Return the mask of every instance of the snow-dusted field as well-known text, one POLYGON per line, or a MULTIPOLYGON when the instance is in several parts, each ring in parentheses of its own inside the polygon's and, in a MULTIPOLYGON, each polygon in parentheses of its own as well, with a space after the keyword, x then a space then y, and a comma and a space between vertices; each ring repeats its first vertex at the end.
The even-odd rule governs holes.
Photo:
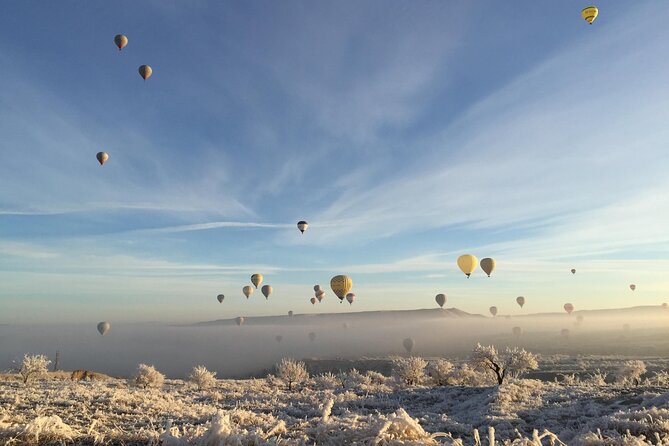
POLYGON ((652 373, 638 386, 606 384, 592 371, 580 380, 556 383, 527 379, 511 380, 499 387, 436 386, 428 379, 416 387, 405 387, 392 378, 354 373, 312 377, 291 392, 276 378, 249 380, 218 380, 213 388, 201 391, 188 381, 167 380, 161 389, 141 389, 124 380, 81 382, 54 379, 38 381, 28 387, 17 381, 0 381, 0 444, 166 444, 239 445, 452 444, 477 445, 476 428, 483 444, 489 444, 489 428, 494 428, 495 444, 561 444, 552 435, 538 439, 547 429, 567 445, 624 445, 669 444, 669 383, 665 375, 652 373))

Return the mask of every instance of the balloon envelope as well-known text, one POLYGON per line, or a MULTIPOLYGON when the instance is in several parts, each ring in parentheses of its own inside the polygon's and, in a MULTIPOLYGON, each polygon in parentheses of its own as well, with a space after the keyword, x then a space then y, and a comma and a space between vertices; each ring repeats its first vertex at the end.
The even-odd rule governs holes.
POLYGON ((219 294, 217 297, 217 301, 218 299, 219 303, 222 303, 223 301, 225 296, 223 294, 219 294))
POLYGON ((518 337, 522 334, 522 330, 520 327, 516 326, 512 328, 512 334, 517 337, 518 337))
POLYGON ((475 270, 478 262, 477 258, 473 255, 469 254, 465 254, 460 256, 457 260, 458 266, 464 274, 468 277, 470 277, 471 273, 475 270))
POLYGON ((353 293, 348 293, 346 296, 346 300, 350 303, 348 304, 352 304, 355 299, 356 295, 353 293))
POLYGON ((480 265, 482 269, 487 275, 489 278, 491 274, 494 271, 496 264, 495 260, 491 258, 485 258, 480 261, 480 265))
POLYGON ((570 314, 574 310, 574 306, 570 303, 565 303, 563 307, 566 312, 570 314))
POLYGON ((581 11, 581 15, 583 19, 587 21, 591 25, 597 17, 598 15, 598 8, 595 6, 588 6, 581 11))
POLYGON ((315 285, 313 288, 316 293, 322 290, 322 289, 321 285, 315 285))
POLYGON ((489 309, 490 313, 494 316, 496 316, 498 312, 498 310, 496 306, 491 306, 489 309))
POLYGON ((245 322, 245 318, 243 317, 237 317, 235 320, 236 324, 239 326, 240 326, 245 322))
POLYGON ((571 269, 571 273, 574 274, 576 273, 576 269, 571 269))
POLYGON ((244 286, 242 291, 247 298, 247 299, 249 298, 252 293, 253 295, 254 289, 250 286, 244 286))
POLYGON ((114 37, 114 41, 115 45, 119 48, 119 51, 123 49, 128 43, 128 39, 125 35, 119 34, 118 34, 114 37))
POLYGON ((288 316, 291 317, 292 317, 294 313, 293 312, 291 309, 288 313, 288 316))
POLYGON ((101 322, 97 324, 97 329, 99 333, 103 336, 110 330, 110 323, 105 321, 106 322, 101 322))
POLYGON ((273 289, 271 285, 264 285, 261 290, 263 295, 266 297, 266 300, 269 296, 273 291, 273 289))
POLYGON ((298 229, 303 233, 307 230, 308 226, 308 223, 305 221, 299 221, 297 224, 298 229))
POLYGON ((316 305, 315 304, 317 301, 318 300, 314 297, 313 296, 310 300, 310 303, 311 301, 312 305, 316 305))
POLYGON ((403 341, 403 346, 407 352, 408 353, 410 354, 415 345, 415 343, 413 339, 411 338, 405 338, 403 341))
POLYGON ((139 73, 141 77, 145 80, 147 80, 152 74, 152 68, 148 65, 141 65, 138 70, 139 73))
POLYGON ((256 273, 251 276, 251 280, 252 284, 255 286, 256 290, 263 280, 263 276, 260 274, 256 273))
POLYGON ((351 278, 345 275, 337 275, 332 278, 330 282, 331 288, 336 295, 342 302, 348 292, 349 293, 352 287, 352 282, 351 278))
POLYGON ((525 298, 522 296, 518 296, 516 299, 517 304, 522 308, 524 306, 525 302, 525 298))
POLYGON ((633 292, 636 288, 636 285, 634 284, 630 284, 629 287, 633 292))
POLYGON ((98 152, 96 155, 96 157, 100 165, 104 165, 107 160, 109 159, 109 155, 105 152, 98 152))
POLYGON ((316 296, 315 296, 318 301, 318 302, 322 302, 323 298, 324 300, 325 295, 324 291, 321 290, 320 292, 316 293, 316 296))
POLYGON ((435 300, 442 309, 447 300, 447 296, 444 294, 438 294, 435 296, 435 300))

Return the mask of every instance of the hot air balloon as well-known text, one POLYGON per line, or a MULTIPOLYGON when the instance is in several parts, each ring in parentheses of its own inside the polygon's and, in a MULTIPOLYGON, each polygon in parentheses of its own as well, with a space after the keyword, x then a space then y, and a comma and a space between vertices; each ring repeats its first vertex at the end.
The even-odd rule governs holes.
POLYGON ((352 282, 351 278, 345 275, 338 275, 331 278, 330 285, 332 290, 342 302, 346 295, 352 288, 352 282))
POLYGON ((561 332, 561 336, 564 338, 569 338, 570 332, 570 330, 568 329, 562 329, 561 332))
POLYGON ((107 160, 109 159, 109 155, 105 152, 98 152, 96 155, 96 157, 100 165, 104 165, 107 160))
POLYGON ((261 290, 263 295, 268 299, 269 295, 271 294, 273 290, 272 286, 268 285, 264 285, 261 290))
POLYGON ((572 267, 571 272, 573 274, 577 273, 576 272, 576 269, 573 269, 572 267))
POLYGON ((447 296, 444 294, 438 294, 435 296, 435 300, 442 309, 447 300, 447 296))
POLYGON ((664 309, 667 309, 669 306, 669 304, 667 303, 662 303, 661 307, 664 309))
POLYGON ((260 274, 256 273, 251 276, 251 280, 252 284, 255 286, 256 290, 263 280, 263 276, 260 274))
POLYGON ((235 320, 236 324, 239 326, 240 326, 245 322, 245 318, 243 317, 237 317, 235 320))
POLYGON ((128 39, 125 35, 119 34, 117 34, 114 38, 114 42, 117 47, 118 47, 119 51, 123 49, 128 43, 128 39))
POLYGON ((294 313, 293 312, 291 309, 288 313, 288 316, 291 317, 292 317, 294 313))
POLYGON ((244 286, 242 290, 247 299, 249 298, 252 293, 253 295, 254 289, 250 286, 244 286))
POLYGON ((311 342, 314 342, 316 338, 316 334, 314 332, 310 332, 308 335, 309 338, 311 342))
POLYGON ((497 315, 498 311, 498 310, 496 306, 492 306, 489 308, 489 312, 493 315, 493 317, 497 315))
POLYGON ((581 15, 583 19, 587 21, 590 24, 592 24, 598 15, 598 8, 595 6, 588 6, 581 11, 581 15))
POLYGON ((406 351, 410 354, 412 351, 415 345, 415 343, 413 339, 411 338, 405 338, 403 341, 403 345, 406 351))
POLYGON ((457 260, 458 266, 465 275, 469 278, 471 274, 476 268, 478 262, 477 258, 473 255, 469 254, 465 254, 460 256, 457 260))
POLYGON ((310 300, 310 302, 313 304, 311 305, 315 305, 317 301, 318 300, 314 297, 313 296, 310 300))
POLYGON ((282 343, 281 342, 283 338, 281 335, 277 335, 275 338, 275 339, 278 343, 282 343))
POLYGON ((517 338, 519 338, 522 333, 522 331, 521 327, 516 326, 512 328, 512 334, 517 338))
POLYGON ((348 304, 352 304, 356 297, 357 296, 353 293, 348 293, 346 296, 346 300, 350 303, 348 304))
POLYGON ((320 302, 324 299, 325 295, 325 291, 324 290, 320 290, 315 293, 315 296, 318 300, 320 302))
POLYGON ((517 304, 522 308, 523 307, 525 303, 525 299, 524 296, 518 296, 516 299, 517 304))
POLYGON ((494 271, 496 264, 495 260, 491 258, 485 258, 480 261, 480 265, 482 269, 487 275, 489 278, 491 274, 494 271))
POLYGON ((574 309, 574 306, 570 303, 565 303, 563 307, 565 311, 569 314, 571 314, 574 309))
POLYGON ((300 230, 302 234, 306 231, 308 227, 308 223, 305 221, 299 221, 297 224, 298 229, 300 230))
POLYGON ((106 322, 101 322, 97 324, 97 329, 99 333, 103 336, 109 331, 111 327, 110 323, 105 321, 106 322))
POLYGON ((142 78, 146 81, 152 74, 152 68, 148 65, 141 65, 138 70, 139 73, 142 78))
POLYGON ((636 285, 634 284, 630 284, 629 287, 633 292, 636 288, 636 285))
POLYGON ((225 296, 223 294, 219 294, 217 297, 217 301, 218 299, 219 303, 222 303, 223 301, 225 296))
POLYGON ((322 289, 321 285, 315 285, 313 288, 315 293, 316 293, 322 290, 322 289))

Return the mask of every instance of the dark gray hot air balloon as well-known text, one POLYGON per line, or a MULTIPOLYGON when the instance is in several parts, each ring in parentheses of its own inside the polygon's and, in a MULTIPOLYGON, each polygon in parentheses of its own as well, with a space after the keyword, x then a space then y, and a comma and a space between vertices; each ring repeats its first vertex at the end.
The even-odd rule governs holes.
POLYGON ((217 301, 218 299, 219 303, 222 303, 223 301, 225 296, 223 294, 219 294, 217 297, 217 301))
POLYGON ((436 303, 437 303, 442 309, 447 300, 447 296, 445 294, 441 293, 436 295, 435 298, 436 303))
POLYGON ((308 223, 305 221, 299 221, 297 224, 298 229, 300 230, 302 234, 306 231, 308 227, 308 223))
POLYGON ((97 324, 97 329, 99 333, 103 336, 107 334, 111 327, 110 323, 105 321, 106 322, 101 322, 97 324))
POLYGON ((273 289, 271 285, 264 285, 261 289, 263 295, 268 299, 269 295, 273 292, 273 289))
POLYGON ((412 351, 415 345, 415 341, 411 338, 405 338, 403 341, 403 346, 409 355, 412 351))

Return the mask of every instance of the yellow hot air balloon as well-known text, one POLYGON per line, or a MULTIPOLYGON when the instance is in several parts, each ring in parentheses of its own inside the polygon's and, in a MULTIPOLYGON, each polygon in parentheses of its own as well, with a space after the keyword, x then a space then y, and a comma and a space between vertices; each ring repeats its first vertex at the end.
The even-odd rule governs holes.
POLYGON ((458 267, 459 267, 465 275, 469 278, 471 274, 476 268, 478 260, 474 255, 467 254, 460 256, 457 260, 458 267))
POLYGON ((591 25, 597 17, 598 15, 598 8, 595 6, 588 6, 581 11, 581 15, 583 19, 587 21, 591 25))
POLYGON ((260 274, 256 273, 251 276, 251 280, 252 284, 255 286, 256 290, 263 280, 263 276, 260 274))
POLYGON ((242 291, 247 298, 248 299, 253 292, 255 290, 250 286, 244 286, 242 291))
POLYGON ((141 77, 145 80, 147 80, 152 74, 152 68, 148 65, 141 65, 138 70, 139 73, 141 77))
POLYGON ((480 261, 480 265, 482 269, 487 275, 489 278, 491 274, 494 271, 496 264, 495 260, 491 258, 485 258, 480 261))
POLYGON ((347 292, 348 294, 352 287, 352 282, 351 278, 345 275, 337 275, 332 278, 330 282, 331 287, 332 291, 336 294, 338 298, 342 301, 345 299, 347 292))
POLYGON ((128 39, 125 35, 119 34, 118 34, 114 37, 114 41, 115 45, 119 48, 119 51, 123 49, 128 43, 128 39))

